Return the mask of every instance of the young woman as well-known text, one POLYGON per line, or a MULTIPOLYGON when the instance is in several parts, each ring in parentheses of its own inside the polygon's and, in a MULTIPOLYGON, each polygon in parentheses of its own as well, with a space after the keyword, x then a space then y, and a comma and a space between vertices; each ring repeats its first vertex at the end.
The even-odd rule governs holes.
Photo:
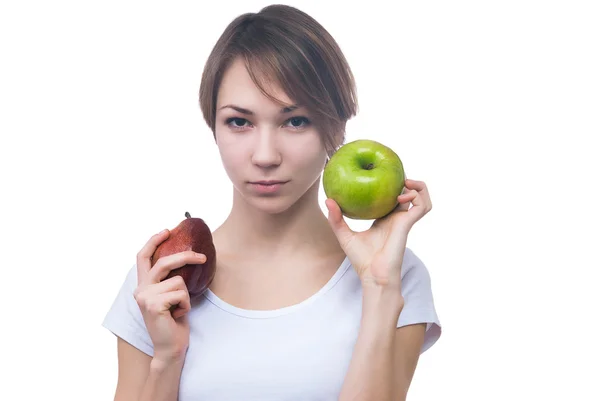
POLYGON ((420 355, 440 337, 441 328, 434 306, 429 274, 421 260, 405 245, 411 227, 432 208, 425 183, 407 179, 405 192, 398 196, 399 207, 364 232, 353 232, 347 225, 335 200, 326 199, 327 217, 317 202, 321 174, 329 156, 344 143, 345 122, 357 113, 353 75, 334 39, 311 17, 292 7, 274 4, 256 13, 244 14, 232 21, 216 44, 206 64, 201 83, 200 104, 206 122, 212 130, 222 161, 233 187, 233 206, 227 218, 213 233, 218 258, 214 282, 198 301, 192 304, 181 277, 164 280, 169 271, 188 263, 204 263, 205 256, 186 252, 162 258, 150 270, 150 258, 157 246, 169 236, 168 231, 152 236, 140 252, 103 324, 118 337, 118 382, 115 400, 262 400, 405 400, 420 355), (172 314, 170 306, 179 305, 172 314))

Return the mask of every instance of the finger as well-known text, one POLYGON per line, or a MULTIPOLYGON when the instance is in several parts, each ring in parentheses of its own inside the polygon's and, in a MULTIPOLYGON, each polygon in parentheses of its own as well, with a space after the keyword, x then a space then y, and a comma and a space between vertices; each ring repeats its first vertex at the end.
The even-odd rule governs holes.
POLYGON ((185 309, 180 307, 175 307, 173 311, 172 309, 172 317, 176 320, 182 317, 186 316, 186 314, 192 309, 190 308, 185 309))
POLYGON ((342 212, 339 206, 335 200, 329 198, 325 201, 328 212, 328 220, 330 225, 342 247, 349 243, 354 233, 349 227, 343 217, 342 212))
POLYGON ((147 282, 151 284, 161 282, 169 273, 171 271, 177 268, 185 266, 187 264, 202 264, 206 262, 206 255, 190 251, 184 251, 159 258, 158 260, 147 275, 147 282))
POLYGON ((143 289, 144 295, 145 297, 149 298, 165 293, 177 290, 188 290, 183 277, 179 275, 174 276, 169 278, 158 283, 153 284, 149 285, 143 289))
POLYGON ((136 260, 138 277, 138 283, 144 280, 151 268, 151 258, 159 244, 166 240, 170 234, 169 230, 165 229, 159 233, 152 236, 139 252, 138 252, 136 260))
POLYGON ((425 182, 421 181, 405 179, 405 188, 408 188, 410 190, 414 190, 418 192, 418 196, 412 202, 414 206, 419 206, 427 210, 431 210, 431 202, 429 193, 428 188, 425 182))
POLYGON ((415 189, 413 190, 422 191, 427 189, 425 182, 421 181, 413 180, 409 179, 405 179, 405 187, 406 187, 410 190, 415 189))
POLYGON ((430 211, 432 207, 428 192, 425 190, 422 192, 418 192, 415 190, 410 190, 410 192, 405 195, 400 196, 399 200, 408 202, 406 205, 412 204, 412 208, 406 209, 409 213, 412 224, 430 211), (407 199, 403 199, 404 196, 407 199), (409 194, 411 196, 409 199, 409 194))
POLYGON ((418 196, 418 192, 415 190, 408 190, 407 192, 403 194, 398 196, 397 200, 400 205, 400 210, 405 210, 403 211, 409 210, 411 202, 413 205, 418 196))
POLYGON ((156 304, 159 308, 158 313, 163 313, 167 311, 171 311, 173 307, 176 307, 177 314, 180 315, 187 313, 191 308, 191 304, 188 292, 184 290, 177 290, 162 294, 157 297, 156 304))

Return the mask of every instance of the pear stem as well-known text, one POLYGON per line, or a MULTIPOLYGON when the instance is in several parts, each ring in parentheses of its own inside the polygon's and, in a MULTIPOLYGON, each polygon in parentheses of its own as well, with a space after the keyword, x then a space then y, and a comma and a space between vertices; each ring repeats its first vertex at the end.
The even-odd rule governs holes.
POLYGON ((190 213, 186 211, 185 213, 185 217, 189 219, 190 217, 191 219, 191 217, 190 213))

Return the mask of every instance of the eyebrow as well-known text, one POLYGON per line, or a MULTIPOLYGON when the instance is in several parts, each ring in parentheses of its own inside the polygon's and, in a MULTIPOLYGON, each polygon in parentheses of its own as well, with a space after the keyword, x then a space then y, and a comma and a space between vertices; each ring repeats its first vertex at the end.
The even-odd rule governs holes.
MULTIPOLYGON (((247 115, 255 115, 253 114, 255 113, 250 110, 234 105, 230 104, 218 108, 221 110, 226 108, 230 108, 240 113, 247 115)), ((281 114, 289 113, 299 108, 301 106, 297 105, 293 105, 291 106, 282 108, 280 111, 281 114)))

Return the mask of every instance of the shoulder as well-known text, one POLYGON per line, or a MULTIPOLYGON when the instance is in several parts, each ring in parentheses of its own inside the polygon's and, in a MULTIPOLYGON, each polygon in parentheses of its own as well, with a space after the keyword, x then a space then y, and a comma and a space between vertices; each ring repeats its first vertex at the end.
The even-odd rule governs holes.
POLYGON ((403 261, 402 272, 402 292, 405 303, 402 311, 398 320, 397 328, 422 323, 426 323, 426 328, 425 339, 421 351, 422 353, 429 348, 440 338, 441 332, 441 324, 437 313, 432 286, 432 281, 430 273, 427 267, 421 258, 410 248, 406 248, 403 261))
POLYGON ((145 353, 149 355, 153 355, 153 344, 147 331, 143 317, 133 294, 137 285, 137 265, 133 264, 127 271, 120 287, 102 322, 102 326, 117 336, 145 353))
POLYGON ((406 247, 404 252, 401 276, 404 284, 405 281, 411 281, 417 279, 421 279, 430 280, 430 274, 428 269, 426 265, 422 259, 410 248, 406 247))

